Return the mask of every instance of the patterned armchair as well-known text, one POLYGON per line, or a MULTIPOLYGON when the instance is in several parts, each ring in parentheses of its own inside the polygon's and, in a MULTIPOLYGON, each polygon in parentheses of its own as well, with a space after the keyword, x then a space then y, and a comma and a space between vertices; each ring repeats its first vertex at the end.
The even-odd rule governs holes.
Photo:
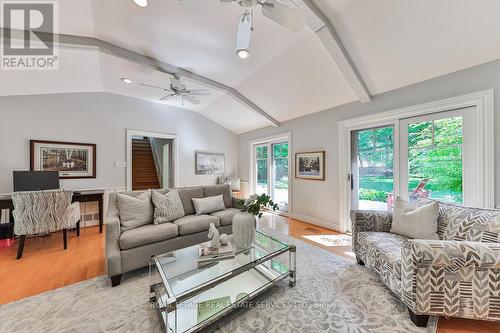
MULTIPOLYGON (((500 321, 500 211, 464 207, 439 202, 440 210, 438 221, 438 234, 441 240, 422 240, 412 239, 390 233, 393 213, 368 211, 352 211, 351 216, 353 235, 353 249, 359 264, 365 264, 375 271, 386 285, 407 305, 412 321, 419 326, 426 326, 429 315, 470 318, 494 321, 500 321)), ((427 203, 431 199, 420 199, 417 204, 427 203)))
POLYGON ((14 217, 14 233, 19 236, 17 259, 22 257, 26 235, 46 234, 57 231, 63 230, 63 235, 64 249, 67 249, 67 229, 75 227, 79 236, 79 228, 80 214, 79 203, 72 203, 72 191, 56 190, 51 191, 17 192, 12 195, 12 199, 14 207, 13 215, 14 217))

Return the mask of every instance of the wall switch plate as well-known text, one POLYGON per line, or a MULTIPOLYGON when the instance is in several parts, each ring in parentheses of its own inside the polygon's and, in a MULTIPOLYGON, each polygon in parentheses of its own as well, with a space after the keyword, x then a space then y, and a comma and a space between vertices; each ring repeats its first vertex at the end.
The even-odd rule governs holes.
POLYGON ((126 168, 126 162, 114 162, 115 169, 116 168, 126 168))

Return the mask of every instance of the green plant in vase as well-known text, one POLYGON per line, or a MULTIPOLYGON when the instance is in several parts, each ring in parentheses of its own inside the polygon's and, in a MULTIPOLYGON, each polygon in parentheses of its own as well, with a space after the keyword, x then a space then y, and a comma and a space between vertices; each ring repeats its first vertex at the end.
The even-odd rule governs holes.
POLYGON ((259 195, 255 193, 245 200, 241 200, 242 206, 242 210, 260 218, 263 214, 261 211, 262 208, 268 208, 274 211, 278 209, 278 204, 275 204, 268 195, 264 194, 259 195))

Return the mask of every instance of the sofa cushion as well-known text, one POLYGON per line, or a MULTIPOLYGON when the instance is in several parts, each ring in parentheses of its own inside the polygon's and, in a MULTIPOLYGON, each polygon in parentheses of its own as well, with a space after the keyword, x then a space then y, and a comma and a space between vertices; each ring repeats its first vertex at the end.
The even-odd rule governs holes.
POLYGON ((178 236, 178 228, 176 224, 170 223, 164 223, 157 225, 151 224, 142 226, 129 230, 125 231, 121 234, 119 239, 120 247, 123 250, 129 249, 153 243, 170 239, 178 236))
POLYGON ((119 211, 120 221, 122 226, 122 230, 129 230, 144 225, 153 223, 153 205, 151 199, 151 191, 148 190, 136 196, 134 196, 124 193, 117 193, 117 202, 119 211))
POLYGON ((228 225, 232 224, 232 220, 234 215, 242 210, 235 208, 229 208, 224 210, 212 213, 210 215, 218 217, 220 220, 221 227, 222 226, 228 225))
POLYGON ((365 264, 371 267, 376 271, 387 286, 395 293, 400 294, 401 290, 401 248, 404 241, 409 238, 400 235, 384 232, 360 232, 357 239, 358 245, 362 254, 365 264))
POLYGON ((192 199, 194 207, 195 207, 196 215, 208 214, 226 209, 225 206, 222 194, 217 196, 208 197, 202 198, 194 198, 192 199))
POLYGON ((203 187, 191 187, 187 188, 179 188, 178 191, 184 211, 185 215, 190 215, 195 214, 195 210, 192 202, 192 198, 202 198, 204 197, 203 192, 203 187))
POLYGON ((207 215, 188 215, 174 221, 173 223, 178 226, 179 235, 186 235, 195 233, 203 231, 208 231, 210 223, 214 223, 215 226, 218 227, 220 226, 220 221, 218 217, 207 215))
POLYGON ((231 188, 229 184, 228 184, 223 185, 203 186, 203 195, 204 197, 208 197, 220 195, 223 194, 224 204, 226 208, 231 208, 232 206, 232 195, 231 188))
POLYGON ((152 199, 154 206, 154 223, 158 224, 166 222, 170 222, 179 218, 185 216, 183 206, 177 190, 173 190, 163 194, 156 191, 152 191, 152 199))
POLYGON ((235 208, 229 208, 210 214, 210 215, 218 217, 220 220, 220 225, 228 225, 233 224, 233 216, 237 213, 241 212, 241 209, 235 208))

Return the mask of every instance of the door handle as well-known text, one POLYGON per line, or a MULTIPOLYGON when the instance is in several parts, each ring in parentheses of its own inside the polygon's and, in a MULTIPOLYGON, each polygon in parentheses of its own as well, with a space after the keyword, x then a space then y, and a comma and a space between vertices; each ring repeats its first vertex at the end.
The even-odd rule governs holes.
POLYGON ((351 185, 351 190, 355 189, 354 188, 353 175, 349 173, 348 176, 348 181, 350 181, 351 185))

